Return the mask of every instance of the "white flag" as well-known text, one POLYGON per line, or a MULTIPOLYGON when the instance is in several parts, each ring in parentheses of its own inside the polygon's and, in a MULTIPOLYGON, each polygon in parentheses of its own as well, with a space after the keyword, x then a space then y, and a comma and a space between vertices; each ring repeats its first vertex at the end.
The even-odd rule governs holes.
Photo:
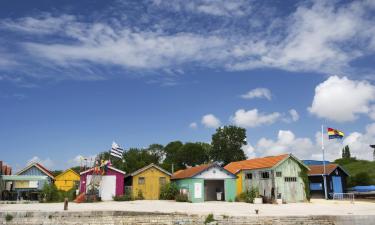
POLYGON ((111 152, 110 150, 110 155, 112 155, 113 156, 121 159, 122 157, 123 152, 124 152, 122 148, 120 148, 120 147, 117 143, 113 142, 112 145, 111 152))

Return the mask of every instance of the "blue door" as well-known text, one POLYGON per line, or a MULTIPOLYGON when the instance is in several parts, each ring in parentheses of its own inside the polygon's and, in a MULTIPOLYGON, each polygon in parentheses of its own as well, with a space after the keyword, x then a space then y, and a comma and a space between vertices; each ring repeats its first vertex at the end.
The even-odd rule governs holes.
POLYGON ((341 178, 340 176, 332 176, 333 188, 333 192, 336 193, 343 193, 342 187, 342 183, 341 178))

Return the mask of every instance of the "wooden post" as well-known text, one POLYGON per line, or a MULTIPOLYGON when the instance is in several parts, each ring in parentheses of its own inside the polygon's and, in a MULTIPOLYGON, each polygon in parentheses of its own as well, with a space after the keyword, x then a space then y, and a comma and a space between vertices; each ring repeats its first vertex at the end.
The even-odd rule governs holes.
POLYGON ((64 210, 68 210, 68 198, 64 198, 64 210))

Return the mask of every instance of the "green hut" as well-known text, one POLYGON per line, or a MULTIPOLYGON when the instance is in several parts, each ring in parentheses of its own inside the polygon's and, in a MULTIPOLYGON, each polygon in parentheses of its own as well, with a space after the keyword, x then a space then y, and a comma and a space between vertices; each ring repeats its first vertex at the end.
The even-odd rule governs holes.
POLYGON ((206 164, 189 168, 184 170, 179 170, 173 174, 171 180, 177 184, 179 188, 181 194, 185 194, 188 196, 188 200, 194 203, 196 202, 213 201, 234 201, 236 194, 236 175, 233 174, 215 163, 211 164, 206 164))

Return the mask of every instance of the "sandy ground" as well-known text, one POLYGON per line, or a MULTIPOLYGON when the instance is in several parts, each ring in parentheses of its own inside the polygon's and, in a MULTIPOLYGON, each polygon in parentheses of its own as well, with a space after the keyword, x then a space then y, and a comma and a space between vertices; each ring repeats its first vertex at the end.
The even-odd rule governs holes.
MULTIPOLYGON (((143 201, 117 202, 82 203, 81 204, 69 203, 69 211, 126 211, 149 212, 166 212, 168 213, 175 212, 191 214, 205 214, 212 213, 216 215, 239 216, 248 216, 255 215, 255 209, 259 209, 259 214, 265 216, 285 216, 292 215, 296 216, 317 215, 375 215, 375 203, 367 202, 354 202, 356 203, 334 201, 318 200, 314 200, 310 203, 295 203, 279 205, 263 204, 258 205, 243 203, 216 202, 194 203, 182 203, 171 201, 154 201, 144 200, 143 201)), ((63 203, 35 203, 33 204, 0 204, 0 211, 63 211, 63 203)))

